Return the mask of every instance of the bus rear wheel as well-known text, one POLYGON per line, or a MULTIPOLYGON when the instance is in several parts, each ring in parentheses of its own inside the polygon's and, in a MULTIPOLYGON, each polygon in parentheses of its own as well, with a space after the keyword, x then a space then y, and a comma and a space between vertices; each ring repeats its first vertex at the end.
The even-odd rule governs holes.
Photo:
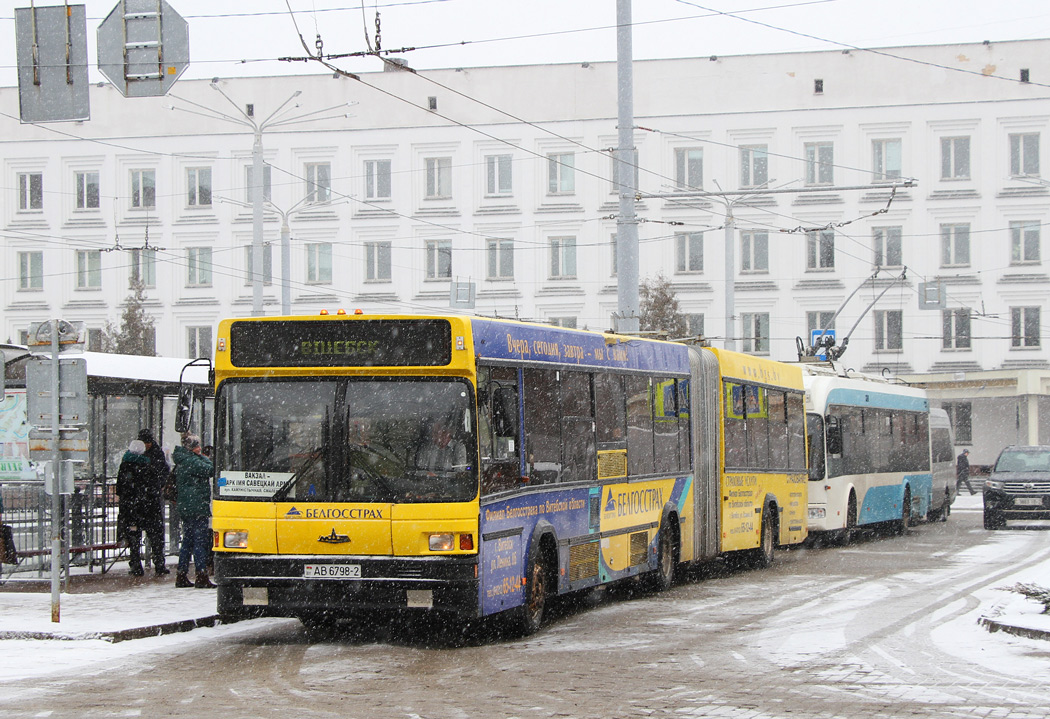
POLYGON ((661 528, 657 540, 657 569, 649 574, 648 583, 650 589, 657 592, 661 592, 670 588, 673 584, 677 559, 676 545, 677 543, 670 526, 666 526, 674 519, 670 517, 661 528))
POLYGON ((774 534, 774 524, 770 516, 773 510, 772 507, 767 507, 763 514, 760 532, 760 544, 758 548, 751 550, 752 565, 757 568, 766 568, 773 565, 776 542, 774 534))

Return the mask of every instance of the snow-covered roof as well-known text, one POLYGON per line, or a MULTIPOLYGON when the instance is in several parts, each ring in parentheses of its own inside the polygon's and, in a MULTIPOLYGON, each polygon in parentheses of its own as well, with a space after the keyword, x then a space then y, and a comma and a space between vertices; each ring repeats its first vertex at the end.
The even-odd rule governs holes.
POLYGON ((196 385, 208 385, 208 366, 204 364, 186 367, 193 360, 182 358, 155 357, 89 352, 85 352, 81 355, 86 359, 88 376, 92 378, 105 378, 174 383, 178 384, 181 375, 185 382, 196 385))

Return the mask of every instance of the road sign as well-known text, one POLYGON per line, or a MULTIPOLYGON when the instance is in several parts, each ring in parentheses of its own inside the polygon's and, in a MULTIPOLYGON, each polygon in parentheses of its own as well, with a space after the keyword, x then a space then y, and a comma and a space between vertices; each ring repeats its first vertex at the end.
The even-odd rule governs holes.
MULTIPOLYGON (((60 427, 78 427, 88 422, 88 400, 86 359, 62 356, 59 360, 59 389, 58 407, 60 427)), ((52 427, 53 399, 51 386, 52 376, 52 359, 36 357, 26 363, 27 411, 27 421, 30 426, 50 432, 52 427)))
MULTIPOLYGON (((84 346, 84 338, 86 331, 86 325, 83 321, 71 322, 57 319, 59 347, 60 351, 82 351, 84 346)), ((43 322, 31 323, 27 339, 27 346, 51 348, 51 320, 43 322)))
POLYGON ((164 96, 189 64, 188 23, 164 0, 121 0, 97 28, 98 68, 125 97, 164 96))
POLYGON ((835 338, 835 329, 829 329, 825 331, 820 329, 811 330, 810 348, 817 347, 819 341, 820 344, 815 356, 822 360, 827 359, 826 348, 834 344, 835 338))
MULTIPOLYGON (((60 460, 84 461, 88 458, 89 446, 89 435, 87 430, 74 430, 68 431, 60 431, 58 446, 60 460)), ((54 457, 54 442, 50 430, 41 430, 35 429, 30 431, 29 438, 30 459, 39 462, 51 461, 54 457)))
POLYGON ((26 123, 89 120, 89 84, 87 60, 86 13, 84 5, 15 8, 16 48, 21 122, 26 123))

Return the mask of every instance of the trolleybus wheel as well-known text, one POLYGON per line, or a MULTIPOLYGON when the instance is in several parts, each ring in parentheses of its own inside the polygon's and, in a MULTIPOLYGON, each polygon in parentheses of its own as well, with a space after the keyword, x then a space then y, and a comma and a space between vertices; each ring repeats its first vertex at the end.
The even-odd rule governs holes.
MULTIPOLYGON (((656 570, 650 573, 648 582, 651 589, 658 592, 665 591, 673 585, 676 565, 676 543, 671 526, 663 526, 659 531, 657 542, 657 550, 658 554, 656 570)), ((669 525, 673 518, 669 517, 664 525, 669 525)))
POLYGON ((774 560, 775 545, 774 528, 773 521, 769 518, 772 511, 772 507, 767 507, 763 513, 760 535, 760 544, 758 548, 753 550, 753 565, 758 568, 765 568, 771 566, 774 560))
POLYGON ((949 491, 946 487, 945 493, 944 502, 940 516, 940 521, 947 522, 951 512, 951 500, 949 491))
POLYGON ((845 527, 839 531, 837 544, 840 546, 848 546, 851 542, 856 531, 857 521, 857 504, 856 495, 851 491, 849 496, 847 508, 845 527))
POLYGON ((518 611, 517 622, 517 628, 522 636, 532 635, 541 627, 543 621, 547 597, 547 572, 541 556, 534 556, 529 561, 524 589, 525 593, 524 602, 518 611))
POLYGON ((895 529, 897 534, 901 535, 905 534, 911 525, 911 495, 910 488, 906 488, 904 494, 902 505, 901 518, 897 521, 895 529))

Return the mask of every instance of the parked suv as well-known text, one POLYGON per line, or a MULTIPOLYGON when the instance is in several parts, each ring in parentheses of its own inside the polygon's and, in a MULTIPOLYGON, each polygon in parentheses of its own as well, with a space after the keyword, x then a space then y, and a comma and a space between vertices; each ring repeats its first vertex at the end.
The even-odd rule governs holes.
POLYGON ((984 516, 984 527, 991 530, 1004 528, 1008 519, 1050 519, 1050 446, 1011 446, 1002 450, 984 486, 983 494, 984 516))

